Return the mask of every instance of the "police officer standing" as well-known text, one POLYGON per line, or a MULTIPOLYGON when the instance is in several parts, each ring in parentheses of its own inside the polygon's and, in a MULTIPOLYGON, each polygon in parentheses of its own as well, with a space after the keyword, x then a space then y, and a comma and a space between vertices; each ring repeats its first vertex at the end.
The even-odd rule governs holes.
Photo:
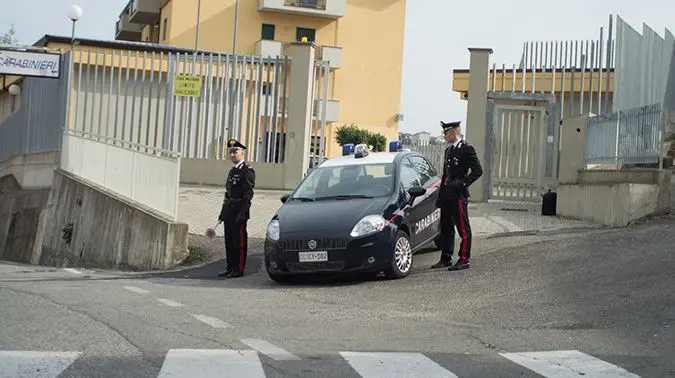
POLYGON ((450 145, 445 149, 442 182, 436 204, 441 210, 440 228, 442 249, 440 261, 431 267, 434 269, 446 267, 450 270, 458 270, 470 268, 470 262, 472 235, 468 211, 469 186, 483 175, 482 168, 474 147, 460 138, 460 121, 445 123, 441 121, 445 141, 450 145), (455 242, 455 229, 456 227, 461 239, 457 262, 452 266, 452 258, 455 242))
POLYGON ((254 194, 253 190, 255 186, 255 171, 244 159, 245 146, 235 139, 230 139, 228 143, 228 151, 231 160, 234 164, 227 176, 225 198, 218 219, 223 222, 224 226, 226 256, 227 266, 226 270, 218 274, 219 277, 231 278, 243 276, 247 257, 247 222, 250 217, 250 206, 254 194))

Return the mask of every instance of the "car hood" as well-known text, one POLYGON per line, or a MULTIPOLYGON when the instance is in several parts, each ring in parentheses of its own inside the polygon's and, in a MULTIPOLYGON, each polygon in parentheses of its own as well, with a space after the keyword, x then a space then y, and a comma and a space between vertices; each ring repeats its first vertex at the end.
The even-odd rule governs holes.
POLYGON ((349 233, 357 222, 365 216, 373 214, 381 214, 389 198, 365 199, 325 200, 314 202, 304 202, 294 201, 284 204, 276 214, 280 224, 281 234, 316 233, 349 233))

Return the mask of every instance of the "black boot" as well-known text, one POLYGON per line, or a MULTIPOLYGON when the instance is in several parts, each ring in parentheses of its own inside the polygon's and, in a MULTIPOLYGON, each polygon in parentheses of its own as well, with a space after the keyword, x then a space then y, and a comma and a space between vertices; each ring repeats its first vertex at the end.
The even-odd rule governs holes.
POLYGON ((468 260, 463 260, 465 261, 459 260, 454 265, 448 268, 449 271, 453 271, 466 269, 470 268, 470 261, 468 260))
POLYGON ((452 266, 452 252, 442 252, 441 255, 439 262, 431 266, 431 269, 435 269, 444 268, 452 266))

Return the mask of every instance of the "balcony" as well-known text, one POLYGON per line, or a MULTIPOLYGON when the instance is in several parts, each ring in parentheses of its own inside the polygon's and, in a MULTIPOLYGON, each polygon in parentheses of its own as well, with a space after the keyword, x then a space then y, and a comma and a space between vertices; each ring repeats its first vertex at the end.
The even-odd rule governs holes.
POLYGON ((278 56, 282 57, 284 55, 283 50, 283 43, 278 41, 270 40, 260 40, 256 42, 255 49, 255 56, 261 56, 265 58, 270 57, 275 58, 278 56))
MULTIPOLYGON (((328 99, 327 101, 326 112, 326 122, 329 123, 338 122, 340 114, 340 101, 328 99)), ((261 96, 259 105, 260 107, 260 116, 263 117, 271 115, 274 109, 273 98, 269 95, 267 102, 267 111, 265 111, 266 99, 267 96, 261 96)), ((323 104, 321 100, 315 100, 313 111, 313 118, 315 122, 320 122, 322 118, 322 106, 323 104)), ((277 105, 277 114, 281 115, 282 109, 280 101, 277 105)), ((287 117, 288 109, 288 97, 286 100, 285 110, 286 114, 283 116, 287 117)))
POLYGON ((321 46, 319 49, 319 55, 320 59, 325 61, 329 61, 329 67, 332 69, 337 69, 342 67, 343 61, 343 49, 339 47, 325 46, 321 46))
POLYGON ((345 13, 346 4, 346 0, 258 0, 258 10, 262 11, 288 13, 292 14, 318 17, 336 19, 343 17, 345 13))
POLYGON ((154 25, 160 22, 160 11, 162 0, 133 0, 131 1, 129 21, 134 24, 150 25, 154 25))
POLYGON ((140 41, 142 36, 142 25, 138 24, 134 24, 129 22, 129 15, 126 10, 120 15, 120 19, 116 23, 115 38, 116 40, 133 41, 140 41))

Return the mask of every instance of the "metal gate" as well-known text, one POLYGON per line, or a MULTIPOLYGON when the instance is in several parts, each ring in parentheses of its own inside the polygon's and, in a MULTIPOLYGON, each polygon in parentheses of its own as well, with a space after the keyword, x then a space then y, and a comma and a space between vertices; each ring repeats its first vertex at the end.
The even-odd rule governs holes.
POLYGON ((490 199, 522 200, 533 201, 539 200, 544 190, 547 155, 547 145, 548 127, 545 108, 536 106, 497 105, 494 108, 491 135, 491 155, 490 199))

